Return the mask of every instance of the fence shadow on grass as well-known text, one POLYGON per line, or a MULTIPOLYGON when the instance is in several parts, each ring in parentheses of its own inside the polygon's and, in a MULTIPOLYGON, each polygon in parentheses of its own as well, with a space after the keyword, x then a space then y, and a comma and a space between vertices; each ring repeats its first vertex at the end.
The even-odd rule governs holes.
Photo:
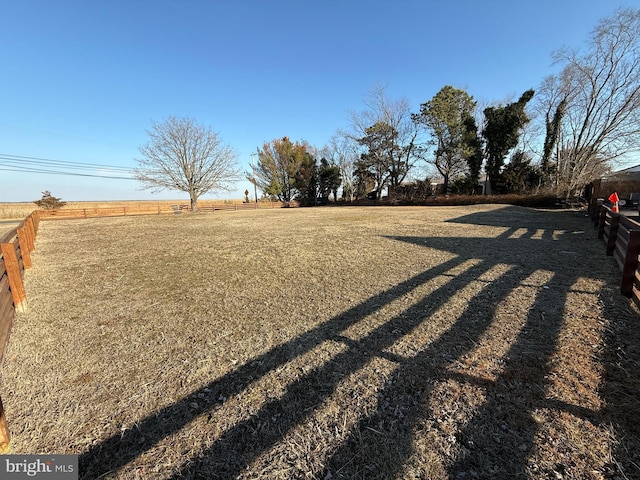
MULTIPOLYGON (((532 449, 537 426, 531 417, 532 409, 541 407, 562 408, 585 417, 594 418, 597 414, 574 406, 544 400, 544 391, 549 359, 555 350, 559 331, 562 324, 562 308, 568 286, 554 276, 540 293, 530 309, 523 328, 506 355, 502 373, 496 381, 468 374, 456 368, 456 364, 474 349, 493 321, 493 309, 512 292, 513 287, 520 285, 537 269, 545 269, 549 266, 534 260, 525 268, 514 268, 504 275, 469 303, 464 313, 448 331, 414 358, 399 367, 395 383, 388 386, 385 392, 386 403, 400 405, 410 427, 414 427, 437 417, 428 406, 435 383, 450 380, 482 389, 487 400, 464 427, 451 441, 463 446, 464 456, 447 468, 450 478, 514 478, 525 473, 527 456, 532 449), (403 393, 420 378, 429 380, 419 382, 420 402, 403 393)), ((336 471, 361 445, 380 446, 380 450, 368 448, 368 461, 386 456, 382 449, 387 447, 375 439, 379 426, 389 423, 389 412, 380 409, 364 419, 352 435, 351 444, 330 461, 328 471, 336 471)), ((392 459, 397 474, 410 454, 412 428, 404 428, 402 438, 394 438, 394 443, 406 446, 398 459, 392 459)), ((434 239, 399 238, 399 240, 433 245, 434 239)), ((465 242, 458 242, 457 250, 477 253, 465 242)), ((516 240, 523 248, 528 240, 516 240)))
POLYGON ((598 412, 545 398, 546 377, 549 372, 549 361, 556 348, 559 333, 563 323, 562 313, 568 292, 582 271, 558 271, 549 242, 553 236, 536 228, 511 227, 498 238, 473 241, 458 238, 408 237, 393 237, 398 240, 450 251, 461 257, 482 258, 485 271, 495 264, 505 262, 513 267, 473 299, 454 325, 439 338, 413 358, 400 365, 393 382, 387 385, 383 394, 385 400, 375 412, 363 418, 346 443, 329 461, 326 472, 341 472, 341 478, 354 478, 361 473, 345 466, 354 464, 353 457, 359 453, 361 470, 385 458, 387 470, 382 477, 396 477, 411 454, 414 428, 436 418, 428 405, 436 383, 447 379, 483 389, 486 400, 466 425, 456 433, 452 442, 461 445, 463 453, 447 470, 448 478, 515 478, 526 473, 527 459, 533 447, 537 424, 532 415, 535 408, 549 408, 566 411, 587 421, 597 422, 598 412), (552 275, 529 309, 524 326, 504 357, 504 366, 498 379, 490 380, 467 374, 456 367, 466 354, 473 350, 494 319, 494 308, 537 270, 551 271, 552 275), (403 411, 405 428, 392 430, 394 412, 403 411), (394 432, 392 441, 381 441, 379 431, 394 432), (418 389, 420 398, 405 392, 418 389), (540 245, 536 246, 532 235, 538 235, 540 245), (385 405, 395 405, 391 412, 385 405))
POLYGON ((247 385, 292 360, 292 355, 302 355, 328 340, 342 343, 346 348, 333 359, 288 385, 283 396, 265 403, 255 414, 229 428, 197 457, 188 459, 172 478, 234 478, 316 411, 346 377, 364 367, 375 355, 397 364, 393 375, 378 394, 378 408, 364 417, 324 463, 325 469, 316 478, 391 478, 399 474, 413 452, 413 429, 430 418, 429 399, 436 381, 449 379, 484 389, 486 398, 471 420, 455 433, 455 441, 463 445, 466 455, 460 455, 444 474, 461 478, 474 475, 510 478, 525 474, 538 426, 532 417, 534 408, 545 407, 566 411, 587 421, 599 422, 600 413, 545 398, 546 379, 563 321, 562 311, 576 278, 597 272, 584 272, 580 265, 558 267, 558 251, 579 248, 579 241, 594 241, 595 236, 584 232, 561 232, 561 225, 540 230, 543 218, 537 226, 517 217, 518 210, 506 209, 502 212, 480 213, 454 220, 462 226, 467 223, 506 227, 498 238, 422 237, 386 237, 453 253, 453 257, 373 297, 225 375, 174 404, 139 421, 136 426, 98 443, 80 456, 80 478, 95 478, 117 470, 188 424, 193 418, 214 412, 222 395, 230 397, 242 392, 247 385), (504 358, 504 366, 497 380, 481 379, 454 367, 468 353, 474 349, 493 322, 496 307, 536 271, 548 271, 549 283, 541 287, 520 331, 504 358), (432 317, 454 295, 497 266, 504 266, 504 274, 482 286, 450 328, 414 356, 405 358, 389 353, 387 349, 432 317), (361 320, 441 275, 452 275, 451 280, 357 341, 345 337, 344 331, 361 320), (450 274, 470 260, 475 262, 461 274, 450 274))
MULTIPOLYGON (((462 259, 453 259, 426 271, 379 294, 329 320, 316 328, 271 350, 194 392, 190 396, 139 421, 134 428, 127 429, 120 435, 114 435, 93 446, 80 456, 79 465, 82 478, 95 478, 122 467, 163 439, 181 429, 197 416, 207 413, 218 405, 221 397, 231 397, 238 394, 249 384, 290 361, 292 352, 302 354, 331 339, 342 340, 341 333, 353 324, 379 310, 385 305, 410 292, 418 286, 462 263, 462 259), (199 405, 196 410, 191 406, 195 402, 199 405)), ((309 407, 317 406, 335 387, 340 378, 349 372, 342 369, 341 362, 349 364, 351 372, 360 367, 368 360, 368 352, 351 348, 348 353, 338 357, 327 366, 315 371, 288 387, 287 392, 282 398, 268 403, 256 414, 246 421, 236 425, 224 434, 206 454, 209 459, 218 455, 225 460, 227 471, 217 471, 220 478, 233 478, 261 452, 280 438, 282 434, 303 419, 308 409, 299 409, 299 413, 287 417, 296 420, 287 424, 279 423, 278 430, 257 440, 252 432, 260 431, 264 420, 280 414, 282 409, 286 409, 288 400, 295 397, 298 407, 302 401, 309 407), (329 369, 341 372, 336 380, 329 379, 333 373, 329 369), (234 459, 235 463, 227 461, 228 457, 234 459)), ((393 329, 393 325, 387 324, 379 331, 373 333, 370 344, 374 352, 379 352, 382 342, 386 345, 395 340, 398 334, 385 338, 393 329)), ((193 471, 198 469, 199 459, 191 459, 186 469, 193 471)), ((443 293, 441 302, 449 293, 443 293)))
MULTIPOLYGON (((601 355, 604 381, 600 391, 604 401, 602 420, 614 427, 616 437, 612 452, 615 460, 612 470, 616 473, 610 478, 640 478, 640 403, 638 399, 640 395, 640 319, 629 305, 603 298, 604 314, 609 326, 604 339, 604 350, 601 355)), ((615 284, 610 294, 615 299, 621 298, 615 284)))

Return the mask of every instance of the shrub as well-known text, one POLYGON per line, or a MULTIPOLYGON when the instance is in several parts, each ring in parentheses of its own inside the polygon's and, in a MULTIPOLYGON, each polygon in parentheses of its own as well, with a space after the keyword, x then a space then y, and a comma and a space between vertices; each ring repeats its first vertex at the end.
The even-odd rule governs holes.
POLYGON ((44 191, 41 199, 33 202, 39 207, 46 210, 55 210, 63 207, 66 203, 59 198, 54 196, 48 191, 44 191))

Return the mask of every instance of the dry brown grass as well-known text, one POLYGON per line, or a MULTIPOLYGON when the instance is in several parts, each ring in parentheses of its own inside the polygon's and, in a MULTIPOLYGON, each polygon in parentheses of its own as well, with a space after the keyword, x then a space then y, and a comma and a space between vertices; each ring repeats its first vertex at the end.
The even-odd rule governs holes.
POLYGON ((18 316, 4 366, 2 390, 16 453, 80 453, 81 478, 245 478, 280 479, 397 478, 639 478, 639 357, 638 313, 617 292, 617 270, 582 212, 536 211, 518 207, 474 206, 458 207, 284 209, 193 215, 56 221, 41 223, 32 269, 25 275, 30 310, 18 316))
POLYGON ((31 203, 19 203, 0 203, 0 220, 17 220, 25 218, 27 216, 37 208, 35 204, 31 203))

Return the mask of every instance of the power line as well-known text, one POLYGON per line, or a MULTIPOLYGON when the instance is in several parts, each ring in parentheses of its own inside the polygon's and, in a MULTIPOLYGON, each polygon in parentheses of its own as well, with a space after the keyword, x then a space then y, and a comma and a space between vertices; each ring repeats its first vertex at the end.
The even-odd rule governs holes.
POLYGON ((47 158, 7 154, 0 154, 0 170, 30 173, 63 175, 89 177, 98 178, 131 180, 136 179, 131 176, 122 176, 127 174, 131 175, 133 172, 130 168, 109 165, 84 162, 76 162, 59 160, 47 158), (89 172, 89 173, 81 173, 82 171, 89 172), (99 173, 90 173, 91 172, 101 172, 99 173))
POLYGON ((28 163, 41 163, 53 164, 60 166, 95 168, 103 169, 101 168, 116 170, 127 171, 131 170, 129 168, 103 164, 99 164, 84 162, 76 162, 59 160, 39 157, 33 157, 17 155, 5 154, 0 153, 0 159, 28 163))
POLYGON ((135 180, 135 177, 128 177, 114 176, 91 174, 85 174, 74 172, 64 172, 60 171, 46 170, 27 168, 19 168, 13 167, 7 168, 2 164, 0 164, 0 170, 7 171, 47 174, 62 175, 89 177, 110 179, 131 180, 135 180))

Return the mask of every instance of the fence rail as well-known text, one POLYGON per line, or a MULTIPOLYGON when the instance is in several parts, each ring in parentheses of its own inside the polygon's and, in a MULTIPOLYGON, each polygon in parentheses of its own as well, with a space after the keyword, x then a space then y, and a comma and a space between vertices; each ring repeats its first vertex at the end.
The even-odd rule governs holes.
MULTIPOLYGON (((190 212, 190 206, 186 204, 177 204, 173 205, 143 206, 125 206, 81 208, 71 209, 48 210, 40 211, 40 219, 59 219, 82 218, 125 216, 148 215, 175 215, 190 212)), ((203 204, 198 207, 198 212, 232 211, 266 209, 282 208, 284 204, 276 202, 229 203, 224 202, 220 203, 203 204)))
POLYGON ((605 253, 609 256, 613 256, 621 272, 620 287, 621 294, 631 298, 638 307, 640 307, 640 221, 634 219, 613 211, 607 206, 599 204, 593 204, 589 212, 594 225, 598 230, 598 238, 603 239, 605 243, 605 253))
MULTIPOLYGON (((38 212, 33 212, 16 227, 0 237, 0 366, 2 363, 15 317, 15 313, 26 309, 26 296, 23 284, 24 271, 31 267, 31 252, 35 250, 35 240, 39 224, 40 217, 38 212)), ((10 436, 4 409, 0 394, 0 453, 5 453, 9 450, 10 436)))

